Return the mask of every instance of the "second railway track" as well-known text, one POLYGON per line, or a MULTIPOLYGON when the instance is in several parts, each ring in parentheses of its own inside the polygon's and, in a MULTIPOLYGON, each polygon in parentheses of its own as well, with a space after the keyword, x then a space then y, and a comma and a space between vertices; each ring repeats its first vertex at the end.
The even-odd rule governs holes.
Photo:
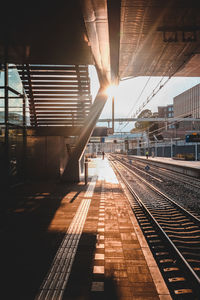
POLYGON ((138 174, 121 162, 117 161, 110 156, 111 163, 126 185, 133 197, 130 202, 137 219, 143 231, 149 245, 172 295, 173 299, 186 300, 184 299, 199 300, 200 298, 200 220, 188 210, 178 204, 170 197, 166 195, 146 180, 145 181, 144 176, 138 174))
POLYGON ((194 215, 200 219, 200 180, 195 178, 191 178, 190 176, 178 173, 150 164, 147 160, 139 161, 134 157, 131 157, 115 155, 113 158, 120 161, 134 171, 143 176, 147 180, 156 186, 170 197, 171 195, 176 202, 180 204, 194 215), (148 171, 145 171, 145 165, 150 167, 148 171))

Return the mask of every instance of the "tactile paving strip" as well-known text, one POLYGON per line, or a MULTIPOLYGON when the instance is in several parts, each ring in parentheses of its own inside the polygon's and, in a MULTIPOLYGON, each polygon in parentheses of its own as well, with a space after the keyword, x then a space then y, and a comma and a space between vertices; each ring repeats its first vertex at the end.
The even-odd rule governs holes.
POLYGON ((98 177, 94 176, 91 181, 86 192, 82 201, 76 213, 60 246, 56 254, 49 271, 43 283, 35 300, 61 300, 69 277, 74 259, 85 222, 91 201, 91 199, 96 183, 97 178, 98 177))
MULTIPOLYGON (((102 182, 102 187, 100 203, 99 210, 99 214, 98 231, 97 238, 96 249, 100 249, 104 251, 105 245, 104 245, 105 217, 105 195, 104 182, 102 182)), ((92 282, 91 291, 91 292, 95 293, 104 292, 104 277, 103 277, 97 281, 97 278, 96 280, 92 282)), ((93 271, 93 275, 102 275, 104 276, 105 270, 105 269, 104 265, 94 265, 93 271)), ((94 257, 95 261, 100 261, 105 263, 105 257, 104 253, 96 253, 94 257)))

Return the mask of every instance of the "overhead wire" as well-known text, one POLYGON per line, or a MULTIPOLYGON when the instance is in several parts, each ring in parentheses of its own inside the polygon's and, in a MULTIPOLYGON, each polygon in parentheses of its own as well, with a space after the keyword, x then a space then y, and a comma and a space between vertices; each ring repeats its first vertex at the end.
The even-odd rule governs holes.
MULTIPOLYGON (((134 107, 133 105, 128 115, 129 116, 134 108, 135 105, 137 104, 141 97, 144 91, 150 80, 153 76, 149 76, 149 77, 143 88, 141 92, 134 103, 134 107)), ((170 42, 166 43, 165 47, 163 47, 163 49, 156 63, 153 68, 152 72, 153 74, 157 66, 160 61, 160 60, 165 52, 169 44, 169 43, 170 42)))
MULTIPOLYGON (((188 60, 183 61, 179 67, 171 74, 170 75, 166 81, 161 85, 160 86, 159 85, 162 81, 166 76, 163 76, 159 82, 153 90, 149 97, 148 96, 146 100, 143 104, 141 109, 143 109, 154 97, 167 83, 185 64, 191 57, 190 55, 187 59, 188 60), (158 89, 155 93, 155 90, 158 86, 160 87, 158 89)), ((189 44, 185 44, 177 56, 178 57, 180 56, 181 52, 183 52, 186 46, 187 48, 189 44)), ((130 122, 125 122, 127 123, 120 129, 123 130, 129 123, 130 122)), ((172 63, 168 70, 169 71, 173 66, 173 64, 172 63)), ((139 112, 141 111, 137 111, 137 115, 139 112)), ((164 52, 163 50, 162 54, 162 56, 164 52)), ((161 57, 160 55, 159 59, 160 61, 160 57, 161 57)), ((166 47, 168 44, 167 42, 167 44, 166 47)))
MULTIPOLYGON (((152 100, 152 99, 160 90, 160 89, 164 87, 169 80, 180 70, 191 57, 192 56, 188 56, 188 58, 181 63, 174 72, 173 72, 169 75, 167 80, 163 83, 165 84, 159 86, 159 85, 161 82, 166 76, 163 76, 159 83, 158 83, 149 97, 148 96, 146 100, 143 104, 140 110, 138 112, 137 110, 137 115, 141 110, 142 109, 152 100), (158 85, 159 87, 156 93, 153 92, 157 89, 158 85)), ((185 44, 177 56, 177 59, 185 49, 187 47, 191 45, 189 44, 185 44)), ((172 67, 173 67, 173 65, 172 63, 168 70, 168 73, 172 67)))
MULTIPOLYGON (((159 128, 154 130, 155 131, 151 131, 151 134, 161 131, 160 133, 163 131, 161 130, 166 128, 166 124, 165 126, 159 128)), ((185 122, 181 120, 177 120, 173 122, 170 122, 170 124, 167 124, 167 127, 171 126, 169 125, 174 125, 181 122, 185 122)), ((198 110, 200 109, 200 105, 194 109, 189 111, 188 114, 190 114, 194 113, 198 110)), ((179 118, 186 116, 185 115, 185 114, 181 114, 176 117, 179 118)), ((148 130, 150 127, 149 125, 148 130)))
MULTIPOLYGON (((153 76, 149 76, 149 77, 146 82, 142 90, 134 103, 134 104, 128 114, 127 117, 129 116, 137 103, 140 99, 142 95, 150 80, 153 76)), ((169 43, 167 43, 163 49, 155 65, 154 66, 152 73, 153 72, 154 72, 161 58, 166 50, 169 43)), ((120 129, 122 130, 127 126, 129 122, 125 122, 127 123, 120 129)))
MULTIPOLYGON (((149 35, 147 36, 151 37, 153 32, 156 28, 159 23, 163 18, 168 8, 170 8, 173 3, 173 0, 167 2, 167 6, 165 6, 165 8, 160 15, 157 21, 154 25, 149 32, 149 35)), ((146 106, 155 95, 153 95, 153 97, 147 98, 146 102, 144 104, 143 102, 142 108, 144 108, 146 106)), ((184 49, 186 45, 184 45, 183 49, 177 56, 178 58, 181 54, 181 53, 184 49)), ((121 129, 121 130, 127 126, 128 124, 127 122, 121 129)), ((138 52, 134 54, 134 57, 138 56, 136 55, 141 51, 136 51, 138 52)), ((162 87, 160 87, 157 92, 156 94, 157 94, 162 87)), ((144 23, 144 14, 143 16, 143 25, 144 23)), ((185 11, 185 15, 189 12, 185 11)), ((168 40, 167 44, 171 41, 169 40, 168 40)), ((173 76, 174 75, 171 75, 169 79, 173 76)), ((172 63, 171 68, 173 65, 172 63)), ((145 40, 148 41, 148 39, 145 40)), ((139 49, 140 50, 141 46, 139 49)), ((191 57, 190 55, 189 58, 191 57)), ((168 81, 167 79, 167 81, 166 84, 168 81)), ((127 79, 126 77, 125 79, 127 79)), ((193 51, 194 53, 194 50, 193 51)), ((184 62, 183 63, 184 65, 184 62)), ((181 66, 182 68, 182 65, 181 66)), ((177 73, 177 70, 176 71, 177 73)))

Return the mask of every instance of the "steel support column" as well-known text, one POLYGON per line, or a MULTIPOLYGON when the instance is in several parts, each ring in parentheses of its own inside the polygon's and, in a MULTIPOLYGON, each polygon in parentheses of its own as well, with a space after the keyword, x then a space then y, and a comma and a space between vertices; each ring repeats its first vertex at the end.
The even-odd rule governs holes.
POLYGON ((27 140, 26 123, 26 98, 24 93, 23 95, 23 156, 22 161, 23 159, 22 166, 23 170, 22 175, 25 180, 26 177, 26 154, 27 140))
POLYGON ((8 137, 8 104, 9 106, 8 100, 9 102, 8 95, 8 65, 9 64, 5 63, 4 68, 4 93, 5 105, 4 103, 5 111, 4 119, 5 125, 5 142, 7 145, 8 137))
MULTIPOLYGON (((121 0, 107 0, 108 15, 109 31, 109 36, 110 54, 111 74, 111 82, 113 86, 118 86, 119 82, 119 61, 120 41, 120 22, 121 4, 121 0)), ((114 134, 114 101, 115 99, 113 95, 112 100, 112 131, 114 134)))
POLYGON ((118 85, 119 77, 119 59, 120 39, 120 24, 121 4, 121 0, 107 0, 108 15, 109 33, 110 56, 111 72, 111 81, 113 85, 118 85))
POLYGON ((8 106, 9 108, 9 96, 8 75, 8 64, 9 63, 5 62, 4 67, 4 113, 5 133, 4 141, 5 145, 5 176, 6 184, 8 183, 9 171, 9 124, 8 126, 9 117, 8 113, 9 111, 8 106))

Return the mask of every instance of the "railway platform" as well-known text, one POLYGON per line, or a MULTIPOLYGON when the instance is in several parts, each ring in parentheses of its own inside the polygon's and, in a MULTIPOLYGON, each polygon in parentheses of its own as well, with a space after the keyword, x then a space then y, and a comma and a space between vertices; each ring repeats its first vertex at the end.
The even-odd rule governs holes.
POLYGON ((147 160, 145 156, 136 156, 130 155, 130 157, 135 157, 133 158, 148 162, 148 164, 151 164, 156 165, 160 167, 164 167, 167 169, 181 173, 187 175, 198 178, 200 178, 200 161, 189 161, 174 159, 166 157, 152 157, 150 156, 147 160))
POLYGON ((96 158, 89 161, 89 182, 86 186, 82 183, 75 185, 68 185, 52 182, 41 182, 18 187, 8 196, 2 211, 1 242, 4 252, 1 256, 1 270, 3 277, 1 293, 5 295, 3 299, 17 299, 21 300, 40 299, 88 300, 92 299, 135 300, 171 300, 170 295, 135 217, 129 205, 128 197, 113 171, 107 159, 96 158))

